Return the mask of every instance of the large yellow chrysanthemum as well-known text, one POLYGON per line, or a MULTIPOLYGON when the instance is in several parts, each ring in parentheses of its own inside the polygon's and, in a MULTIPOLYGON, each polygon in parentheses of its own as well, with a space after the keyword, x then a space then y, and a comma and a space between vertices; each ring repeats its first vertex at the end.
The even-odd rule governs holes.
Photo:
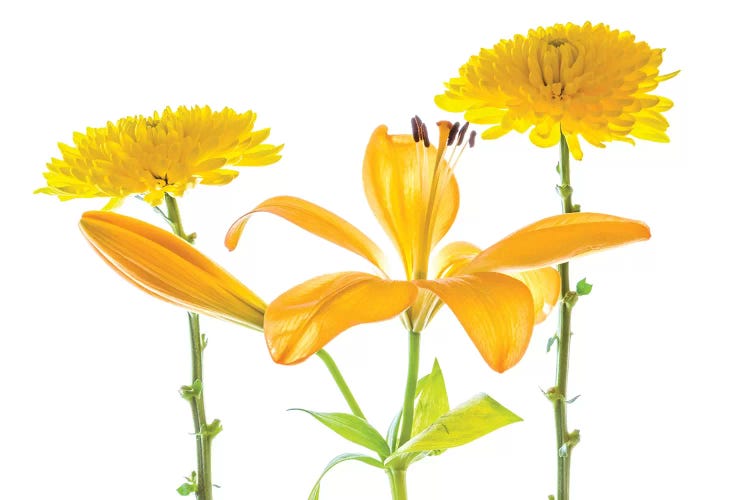
POLYGON ((168 106, 161 115, 155 111, 152 117, 136 116, 123 118, 100 128, 88 128, 85 134, 74 133, 74 146, 59 144, 63 159, 53 158, 47 166, 49 170, 44 174, 48 185, 35 192, 56 195, 62 200, 93 197, 111 197, 108 208, 116 206, 128 195, 141 194, 148 203, 156 205, 163 199, 165 193, 175 196, 181 196, 186 189, 197 183, 215 185, 227 184, 237 176, 238 172, 225 166, 261 166, 271 164, 279 160, 282 147, 262 143, 270 135, 270 128, 253 131, 256 115, 252 110, 239 114, 229 108, 214 113, 208 106, 187 108, 182 105, 174 112, 168 106))
POLYGON ((530 30, 527 38, 517 34, 512 40, 502 40, 491 49, 483 49, 459 69, 459 77, 447 81, 445 93, 435 98, 436 104, 447 111, 464 112, 466 120, 479 124, 494 124, 481 135, 485 139, 495 139, 512 130, 524 133, 531 127, 530 139, 536 146, 547 147, 559 144, 561 130, 575 159, 582 159, 579 136, 595 146, 604 147, 604 142, 617 141, 634 142, 632 137, 659 142, 669 142, 665 132, 669 124, 661 114, 674 104, 667 98, 650 94, 659 83, 675 76, 678 72, 660 75, 659 70, 664 49, 652 49, 646 42, 636 42, 634 35, 626 31, 612 30, 605 24, 593 25, 587 22, 582 26, 568 24, 530 30))

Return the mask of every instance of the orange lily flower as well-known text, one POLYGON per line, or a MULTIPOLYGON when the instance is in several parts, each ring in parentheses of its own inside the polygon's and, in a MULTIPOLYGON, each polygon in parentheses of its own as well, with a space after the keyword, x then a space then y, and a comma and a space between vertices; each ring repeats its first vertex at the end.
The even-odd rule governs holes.
POLYGON ((303 361, 351 326, 388 319, 402 313, 406 326, 413 332, 421 332, 444 302, 452 310, 488 365, 500 373, 515 365, 526 351, 534 325, 543 320, 560 297, 559 273, 549 266, 582 254, 649 238, 651 233, 645 223, 604 214, 577 213, 552 216, 525 227, 482 251, 468 242, 452 242, 433 255, 433 250, 453 224, 459 205, 459 193, 453 169, 464 148, 474 140, 474 132, 464 141, 467 127, 440 121, 438 145, 430 144, 425 125, 416 117, 413 121, 413 135, 389 135, 385 126, 378 127, 372 135, 365 154, 363 174, 365 190, 370 207, 397 249, 405 271, 405 280, 389 279, 382 251, 374 242, 347 221, 311 202, 290 196, 271 197, 237 220, 228 231, 225 243, 233 251, 251 215, 261 212, 271 213, 365 258, 379 270, 378 275, 360 272, 343 272, 316 277, 288 290, 268 305, 263 328, 273 360, 286 365, 303 361))

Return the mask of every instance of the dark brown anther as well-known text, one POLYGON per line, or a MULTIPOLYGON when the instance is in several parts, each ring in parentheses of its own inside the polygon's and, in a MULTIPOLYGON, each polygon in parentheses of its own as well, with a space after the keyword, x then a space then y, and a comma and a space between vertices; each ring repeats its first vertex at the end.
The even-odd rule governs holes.
POLYGON ((476 133, 476 131, 472 130, 470 135, 469 138, 468 143, 470 148, 474 147, 475 143, 476 133))
POLYGON ((459 129, 459 122, 455 122, 452 126, 448 136, 447 144, 448 146, 452 145, 458 133, 459 129))
POLYGON ((422 123, 421 124, 421 128, 420 128, 422 140, 423 140, 425 147, 429 147, 430 145, 429 137, 428 136, 426 124, 422 123))
POLYGON ((411 118, 412 135, 415 142, 419 142, 420 140, 420 132, 419 127, 417 123, 417 117, 416 117, 411 118))
POLYGON ((467 130, 470 122, 466 122, 461 128, 458 133, 458 140, 457 145, 461 145, 462 144, 467 130))

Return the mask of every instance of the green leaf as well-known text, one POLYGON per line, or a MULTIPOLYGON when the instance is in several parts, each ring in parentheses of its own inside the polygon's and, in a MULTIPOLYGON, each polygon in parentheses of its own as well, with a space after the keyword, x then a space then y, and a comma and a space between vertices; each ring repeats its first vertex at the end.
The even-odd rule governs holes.
POLYGON ((386 440, 390 450, 395 451, 397 445, 398 431, 399 431, 402 414, 402 410, 400 410, 394 417, 387 431, 386 440))
POLYGON ((576 291, 578 295, 582 296, 590 294, 594 286, 586 282, 586 278, 582 278, 576 285, 576 291))
POLYGON ((390 450, 384 438, 366 421, 358 416, 342 413, 323 413, 315 412, 303 409, 296 408, 291 410, 302 411, 309 414, 338 434, 348 440, 354 443, 365 447, 375 452, 383 459, 390 454, 390 450))
POLYGON ((336 465, 342 462, 352 460, 357 460, 366 464, 383 469, 383 463, 372 457, 366 455, 350 453, 345 453, 338 456, 331 460, 324 469, 311 491, 308 500, 318 500, 320 492, 320 482, 328 471, 336 465))
POLYGON ((217 419, 215 419, 209 424, 204 424, 201 429, 199 435, 208 436, 211 440, 223 430, 221 422, 217 419))
POLYGON ((195 398, 199 397, 202 393, 202 384, 201 380, 197 379, 189 386, 182 386, 180 390, 182 397, 188 401, 195 398))
POLYGON ((185 477, 186 482, 179 486, 176 491, 182 496, 188 496, 192 493, 197 492, 197 474, 193 470, 190 477, 185 477))
POLYGON ((178 494, 182 496, 188 496, 196 491, 196 489, 195 485, 187 483, 184 483, 178 487, 177 490, 178 494))
POLYGON ((418 452, 431 452, 460 446, 470 442, 506 425, 520 421, 522 419, 510 411, 486 394, 479 394, 463 404, 444 414, 427 428, 404 444, 385 461, 386 466, 401 458, 404 454, 418 452))
POLYGON ((546 352, 549 353, 554 343, 559 340, 557 335, 553 335, 555 336, 550 337, 547 342, 546 352))
POLYGON ((422 378, 422 386, 416 403, 412 433, 415 435, 425 429, 441 416, 450 410, 447 393, 443 376, 437 359, 435 359, 433 365, 431 373, 422 378))

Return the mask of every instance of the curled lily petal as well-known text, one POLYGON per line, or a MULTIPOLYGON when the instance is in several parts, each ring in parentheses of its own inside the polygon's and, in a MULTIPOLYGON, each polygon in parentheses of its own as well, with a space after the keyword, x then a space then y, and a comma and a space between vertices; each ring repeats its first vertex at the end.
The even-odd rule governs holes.
POLYGON ((339 334, 354 325, 385 320, 396 316, 413 303, 417 294, 417 287, 408 282, 386 280, 370 274, 358 272, 343 272, 320 276, 305 282, 285 292, 269 304, 265 317, 264 328, 268 348, 273 359, 280 364, 294 364, 302 361, 318 351, 339 334))
POLYGON ((533 270, 510 274, 510 276, 524 283, 530 290, 534 304, 535 318, 535 323, 539 323, 545 319, 560 297, 561 285, 559 273, 554 269, 550 267, 546 267, 533 270))
POLYGON ((605 214, 591 213, 569 213, 542 219, 510 235, 482 252, 469 264, 464 268, 463 272, 470 273, 481 271, 502 271, 532 269, 567 261, 573 257, 604 249, 651 238, 649 227, 643 222, 605 214))
POLYGON ((435 271, 435 277, 439 278, 452 276, 457 274, 482 251, 480 248, 471 243, 463 241, 459 241, 450 243, 441 249, 435 257, 431 266, 435 271))
POLYGON ((436 165, 438 152, 434 145, 425 147, 410 135, 388 135, 386 126, 380 126, 373 133, 366 150, 363 168, 363 178, 365 190, 370 207, 401 255, 408 279, 414 277, 416 268, 425 263, 431 250, 442 238, 455 220, 459 202, 458 186, 444 159, 436 165), (427 221, 433 180, 437 181, 434 196, 439 198, 439 204, 432 200, 434 208, 427 221), (440 180, 434 175, 443 175, 440 180), (428 233, 430 241, 425 241, 428 233))
POLYGON ((170 233, 140 220, 110 212, 93 211, 84 213, 80 222, 80 227, 85 237, 104 260, 120 274, 138 287, 156 297, 187 309, 234 322, 258 330, 262 329, 265 304, 260 298, 236 279, 185 241, 170 233))
POLYGON ((434 280, 419 280, 414 283, 436 294, 454 313, 484 359, 492 369, 502 372, 515 365, 522 357, 528 345, 534 325, 534 304, 528 288, 518 280, 502 274, 485 272, 469 275, 464 275, 434 280))
POLYGON ((235 221, 230 228, 225 238, 225 246, 231 250, 235 249, 246 224, 251 216, 256 213, 263 212, 274 214, 318 236, 357 254, 365 258, 385 273, 385 258, 381 249, 361 231, 343 219, 331 212, 315 204, 299 198, 288 196, 279 196, 268 199, 257 206, 252 210, 235 221))

